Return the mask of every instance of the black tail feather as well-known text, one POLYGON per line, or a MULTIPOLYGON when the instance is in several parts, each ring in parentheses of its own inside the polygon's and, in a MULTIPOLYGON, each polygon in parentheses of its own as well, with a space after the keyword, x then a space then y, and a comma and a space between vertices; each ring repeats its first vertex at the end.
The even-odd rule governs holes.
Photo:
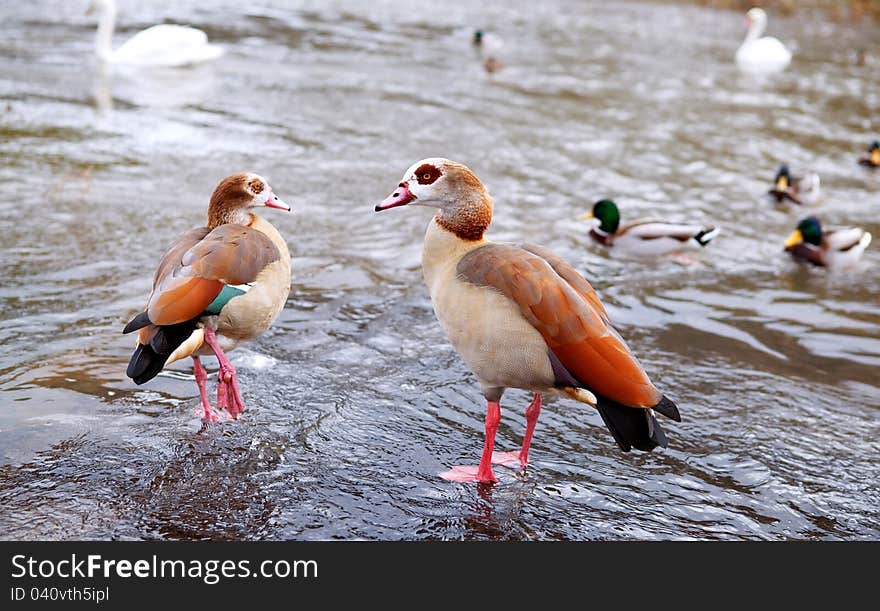
POLYGON ((157 354, 164 354, 168 356, 188 338, 196 327, 196 320, 191 320, 176 324, 164 326, 160 327, 152 339, 150 345, 157 354))
POLYGON ((712 226, 707 226, 699 232, 694 236, 695 241, 703 247, 709 244, 710 241, 715 237, 716 233, 716 228, 712 226))
MULTIPOLYGON (((192 333, 196 327, 198 318, 178 324, 160 327, 148 345, 139 344, 131 358, 126 373, 136 384, 140 385, 154 378, 162 369, 170 356, 192 333)), ((141 315, 128 324, 134 323, 141 315)))
POLYGON ((666 397, 664 395, 658 404, 654 405, 652 409, 657 412, 677 422, 681 422, 681 417, 676 404, 666 397))
POLYGON ((146 311, 139 314, 126 324, 123 330, 123 334, 126 334, 152 324, 146 311))
POLYGON ((130 361, 126 373, 136 384, 140 385, 152 379, 162 370, 169 355, 160 355, 155 352, 150 345, 139 344, 130 361))
POLYGON ((597 408, 605 424, 615 439, 622 451, 627 452, 634 448, 644 451, 652 451, 656 446, 667 447, 667 440, 665 434, 659 423, 649 409, 628 407, 604 398, 599 398, 597 408))

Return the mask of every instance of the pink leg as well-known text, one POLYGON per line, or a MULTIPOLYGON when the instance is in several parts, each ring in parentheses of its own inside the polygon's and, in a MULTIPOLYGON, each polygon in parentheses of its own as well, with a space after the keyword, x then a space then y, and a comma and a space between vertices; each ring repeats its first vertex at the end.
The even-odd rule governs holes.
POLYGON ((192 356, 194 370, 194 374, 199 390, 201 401, 201 405, 203 412, 203 419, 209 423, 213 423, 219 420, 218 414, 210 403, 208 397, 206 384, 207 380, 207 373, 197 356, 192 356))
POLYGON ((536 394, 525 412, 527 421, 527 425, 523 441, 522 449, 518 452, 497 452, 493 453, 492 460, 493 464, 498 464, 506 466, 514 466, 518 464, 521 468, 525 469, 528 463, 529 449, 536 425, 541 410, 542 402, 541 394, 536 394))
POLYGON ((491 469, 491 460, 494 446, 494 442, 501 416, 500 403, 489 401, 487 407, 487 414, 485 420, 485 437, 484 448, 479 466, 454 466, 448 471, 440 473, 440 477, 449 481, 466 482, 494 483, 498 481, 491 469))
POLYGON ((219 345, 215 332, 212 328, 205 326, 204 331, 205 342, 210 346, 218 360, 219 364, 217 402, 218 409, 226 409, 232 418, 236 419, 244 410, 243 404, 237 382, 236 372, 234 367, 219 345))

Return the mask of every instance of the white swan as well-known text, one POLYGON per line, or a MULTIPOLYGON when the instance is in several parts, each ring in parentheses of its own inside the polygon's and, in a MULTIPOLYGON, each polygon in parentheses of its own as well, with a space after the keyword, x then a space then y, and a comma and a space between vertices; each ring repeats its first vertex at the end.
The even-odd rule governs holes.
POLYGON ((222 47, 208 43, 207 35, 203 31, 187 26, 163 24, 150 27, 136 34, 117 49, 112 49, 112 40, 117 12, 115 0, 93 0, 89 12, 96 10, 101 11, 96 36, 96 53, 101 60, 109 63, 145 66, 161 66, 168 67, 188 65, 215 59, 223 53, 222 47))
POLYGON ((749 72, 761 72, 766 73, 784 70, 790 63, 792 54, 779 40, 773 37, 760 37, 766 28, 767 16, 763 9, 756 7, 749 10, 746 17, 749 28, 745 38, 736 53, 736 63, 741 70, 749 72))

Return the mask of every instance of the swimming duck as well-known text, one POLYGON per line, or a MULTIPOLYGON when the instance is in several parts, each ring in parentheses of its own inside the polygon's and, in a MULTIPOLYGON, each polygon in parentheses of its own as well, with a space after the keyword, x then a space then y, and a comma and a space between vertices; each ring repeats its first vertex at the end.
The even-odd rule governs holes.
POLYGON ((139 331, 138 344, 127 368, 127 374, 138 386, 155 377, 166 365, 186 357, 192 357, 205 421, 216 422, 219 416, 209 402, 206 387, 207 374, 198 356, 214 354, 220 363, 216 406, 234 419, 244 410, 235 370, 225 353, 259 335, 269 327, 284 307, 290 288, 290 257, 285 241, 273 226, 251 210, 266 207, 289 211, 290 207, 276 196, 266 179, 254 173, 239 173, 224 178, 215 188, 208 207, 207 225, 187 231, 170 245, 161 259, 146 308, 125 326, 123 333, 139 331))
POLYGON ((469 168, 446 158, 429 158, 416 162, 406 171, 396 190, 374 208, 377 212, 408 205, 427 206, 438 210, 429 224, 424 241, 422 267, 436 316, 458 352, 479 380, 487 405, 484 448, 478 467, 455 467, 439 475, 450 481, 496 483, 491 463, 527 465, 530 445, 545 394, 566 396, 596 408, 622 451, 637 449, 647 451, 667 444, 665 433, 654 415, 656 411, 679 422, 679 409, 655 387, 613 326, 607 312, 590 284, 572 266, 544 247, 533 244, 516 245, 491 242, 484 235, 492 220, 493 202, 486 187, 469 168), (520 452, 511 453, 494 452, 494 441, 501 416, 500 399, 507 388, 525 389, 535 394, 526 411, 527 427, 520 452))
POLYGON ((590 235, 593 240, 609 248, 629 254, 645 256, 656 256, 673 253, 688 247, 704 247, 720 232, 720 228, 709 225, 682 224, 646 219, 639 220, 620 226, 620 213, 615 201, 604 199, 595 203, 591 211, 580 216, 578 220, 593 219, 590 235))
POLYGON ((880 141, 874 141, 869 147, 866 154, 862 156, 859 160, 860 165, 875 168, 880 166, 880 141))
POLYGON ((483 67, 485 71, 489 74, 493 74, 501 70, 505 66, 493 56, 490 56, 485 59, 483 63, 483 67))
POLYGON ((95 47, 99 59, 107 63, 132 65, 173 67, 194 64, 215 59, 221 55, 223 51, 221 47, 209 43, 207 36, 203 31, 188 26, 165 24, 155 25, 139 32, 115 50, 111 47, 117 11, 115 0, 93 0, 88 12, 100 11, 95 47))
POLYGON ((737 66, 743 71, 755 73, 769 73, 784 70, 790 63, 792 54, 779 40, 773 37, 761 37, 766 27, 767 21, 767 16, 764 10, 755 6, 746 13, 746 21, 748 29, 745 39, 737 51, 735 57, 737 66))
POLYGON ((489 51, 496 51, 504 46, 504 41, 497 35, 492 33, 488 33, 481 29, 474 30, 474 33, 472 39, 472 45, 479 51, 485 49, 489 51))
POLYGON ((819 174, 812 172, 806 174, 802 177, 792 177, 787 164, 782 164, 779 169, 774 180, 774 187, 767 192, 778 202, 788 201, 800 205, 814 205, 819 201, 821 193, 819 174))
POLYGON ((845 268, 856 264, 871 241, 872 235, 860 228, 852 227, 822 227, 820 221, 812 215, 800 221, 796 229, 785 241, 785 249, 796 260, 805 261, 817 266, 845 268))

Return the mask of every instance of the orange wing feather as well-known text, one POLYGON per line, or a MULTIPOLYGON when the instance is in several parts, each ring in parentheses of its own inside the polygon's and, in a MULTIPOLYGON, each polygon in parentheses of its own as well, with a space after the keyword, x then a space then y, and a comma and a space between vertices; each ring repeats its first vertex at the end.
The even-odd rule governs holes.
POLYGON ((459 262, 457 273, 469 282, 493 287, 515 302, 523 315, 541 334, 550 349, 571 374, 595 393, 630 407, 652 407, 663 397, 653 385, 642 367, 610 324, 607 313, 589 283, 562 259, 542 247, 527 245, 523 248, 501 244, 488 244, 469 253, 459 262))
POLYGON ((154 281, 154 286, 146 310, 152 324, 162 326, 180 323, 199 316, 217 296, 226 284, 236 285, 254 281, 265 267, 280 258, 280 252, 267 236, 261 232, 246 226, 227 224, 211 230, 207 228, 193 229, 183 235, 169 247, 161 262, 154 281))

